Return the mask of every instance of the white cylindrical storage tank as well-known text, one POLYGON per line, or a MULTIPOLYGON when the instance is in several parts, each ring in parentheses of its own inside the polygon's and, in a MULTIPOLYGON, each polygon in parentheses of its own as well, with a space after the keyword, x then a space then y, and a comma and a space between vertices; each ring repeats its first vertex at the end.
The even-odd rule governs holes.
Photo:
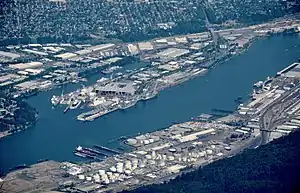
POLYGON ((214 152, 213 151, 209 149, 205 151, 207 152, 206 153, 209 155, 210 155, 214 152))
POLYGON ((140 164, 139 162, 139 167, 142 168, 146 167, 145 166, 145 163, 141 162, 140 164))
POLYGON ((110 183, 109 179, 107 179, 103 182, 106 184, 109 184, 110 183))
POLYGON ((123 168, 124 164, 125 163, 119 162, 118 161, 117 166, 121 167, 119 166, 122 166, 123 168))
POLYGON ((123 168, 117 168, 117 172, 119 173, 123 173, 123 168))
POLYGON ((85 178, 85 176, 83 175, 78 175, 78 177, 80 180, 84 180, 85 178))
POLYGON ((125 170, 125 172, 124 170, 125 174, 129 175, 130 173, 131 175, 131 171, 129 170, 125 170))
POLYGON ((105 170, 99 170, 99 174, 101 175, 105 174, 105 170))
POLYGON ((168 156, 168 160, 173 161, 175 159, 174 156, 168 156))
POLYGON ((156 152, 154 151, 152 151, 152 155, 151 155, 154 160, 156 157, 156 152))
POLYGON ((137 144, 138 141, 135 139, 127 139, 127 144, 132 146, 137 144))
POLYGON ((202 157, 206 156, 205 155, 203 152, 199 152, 199 156, 202 157))
POLYGON ((92 177, 88 176, 86 178, 87 181, 91 181, 92 179, 92 177))
POLYGON ((224 149, 228 151, 232 150, 231 149, 231 147, 229 146, 225 146, 224 149))
POLYGON ((159 164, 159 166, 163 167, 164 165, 165 167, 165 162, 164 161, 160 161, 159 164))
POLYGON ((148 163, 151 165, 153 165, 157 163, 153 160, 149 160, 148 163))
POLYGON ((162 155, 161 154, 157 154, 156 158, 158 159, 162 159, 162 155))
POLYGON ((111 168, 110 166, 110 171, 112 172, 116 172, 117 171, 116 167, 112 166, 111 168))

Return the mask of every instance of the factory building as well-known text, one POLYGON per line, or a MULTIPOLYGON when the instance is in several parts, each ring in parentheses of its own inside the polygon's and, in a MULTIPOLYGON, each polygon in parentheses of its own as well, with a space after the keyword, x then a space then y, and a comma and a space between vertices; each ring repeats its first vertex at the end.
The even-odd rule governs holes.
POLYGON ((173 48, 170 48, 166 49, 158 53, 157 52, 157 56, 161 58, 161 59, 170 60, 184 55, 190 52, 188 51, 190 50, 184 49, 173 48))
POLYGON ((112 82, 112 83, 102 86, 96 88, 96 92, 99 94, 104 95, 134 95, 136 90, 135 89, 133 86, 133 82, 125 82, 127 83, 121 82, 112 82))

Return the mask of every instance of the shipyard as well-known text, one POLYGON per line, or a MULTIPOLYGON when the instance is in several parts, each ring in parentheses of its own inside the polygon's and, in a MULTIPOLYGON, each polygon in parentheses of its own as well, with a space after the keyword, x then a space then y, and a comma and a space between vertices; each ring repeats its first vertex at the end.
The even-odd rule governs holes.
MULTIPOLYGON (((3 179, 2 189, 10 188, 10 183, 25 183, 24 179, 17 182, 10 176, 19 173, 27 175, 34 171, 39 172, 35 168, 42 164, 52 164, 51 172, 47 174, 56 179, 49 189, 65 192, 117 192, 132 189, 149 184, 158 183, 172 179, 179 175, 223 158, 232 156, 248 148, 256 148, 277 138, 287 135, 300 127, 300 102, 299 98, 300 80, 300 63, 295 62, 272 77, 268 77, 264 80, 259 81, 253 85, 253 92, 249 100, 239 105, 235 112, 219 119, 212 119, 210 115, 205 114, 186 122, 174 124, 164 129, 138 135, 122 138, 123 145, 128 147, 126 151, 110 148, 95 144, 91 147, 84 147, 80 146, 74 147, 74 154, 90 161, 80 163, 60 162, 53 167, 53 162, 46 161, 30 167, 13 172, 3 179)), ((27 188, 37 187, 36 182, 32 182, 27 188)))
POLYGON ((222 30, 213 32, 217 39, 213 39, 211 34, 207 32, 183 36, 179 36, 152 40, 153 41, 126 44, 122 45, 108 44, 97 46, 86 47, 82 50, 73 53, 72 52, 54 56, 63 60, 76 62, 78 57, 92 58, 85 64, 90 64, 94 62, 101 64, 102 73, 106 77, 99 78, 97 82, 89 86, 84 86, 75 91, 51 97, 51 102, 54 107, 58 105, 64 106, 64 113, 72 109, 83 108, 88 110, 76 116, 78 121, 91 121, 115 111, 122 110, 135 106, 140 101, 150 100, 158 95, 160 91, 169 87, 180 84, 195 77, 203 75, 217 63, 225 60, 240 53, 244 50, 256 39, 271 33, 282 33, 286 30, 294 29, 298 30, 298 20, 291 20, 288 27, 287 23, 277 22, 266 25, 259 25, 246 28, 231 30, 222 30), (123 68, 117 63, 129 57, 136 57, 147 64, 143 67, 127 70, 125 65, 123 68), (121 52, 122 57, 118 56, 121 52))

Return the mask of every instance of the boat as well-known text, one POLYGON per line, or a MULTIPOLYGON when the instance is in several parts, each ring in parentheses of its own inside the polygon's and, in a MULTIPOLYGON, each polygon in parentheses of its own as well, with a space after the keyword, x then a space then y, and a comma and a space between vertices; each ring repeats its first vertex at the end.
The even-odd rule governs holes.
POLYGON ((81 101, 77 99, 75 99, 75 101, 70 105, 70 109, 75 109, 79 107, 81 103, 81 101))
POLYGON ((121 68, 123 67, 117 66, 114 66, 107 68, 101 71, 103 74, 108 74, 112 73, 116 70, 121 68))
POLYGON ((75 152, 74 154, 79 157, 86 158, 86 155, 83 154, 79 152, 75 152))
POLYGON ((53 95, 51 99, 51 102, 53 106, 57 106, 60 102, 60 98, 57 96, 53 95))
POLYGON ((98 78, 97 83, 101 83, 105 82, 109 80, 108 78, 103 77, 99 79, 98 78))
POLYGON ((123 110, 124 110, 133 106, 138 102, 135 100, 127 100, 125 101, 124 102, 122 106, 120 103, 119 108, 123 110))
POLYGON ((150 92, 152 93, 147 93, 141 97, 141 101, 142 100, 144 101, 149 100, 157 96, 158 92, 150 92))

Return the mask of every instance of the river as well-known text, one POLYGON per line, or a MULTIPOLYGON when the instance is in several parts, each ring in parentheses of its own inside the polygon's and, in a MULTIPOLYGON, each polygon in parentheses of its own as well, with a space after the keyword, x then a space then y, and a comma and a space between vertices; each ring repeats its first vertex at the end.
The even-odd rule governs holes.
MULTIPOLYGON (((88 123, 78 122, 75 118, 81 110, 71 111, 63 115, 63 108, 51 109, 50 99, 53 94, 58 94, 62 91, 58 89, 42 93, 32 97, 28 101, 32 106, 36 107, 39 112, 40 118, 35 126, 27 130, 5 138, 0 140, 0 165, 2 172, 7 172, 9 168, 13 167, 20 164, 32 164, 41 159, 51 159, 59 161, 76 161, 81 160, 73 155, 74 148, 78 145, 89 146, 96 144, 113 147, 118 144, 110 144, 109 141, 121 136, 148 132, 166 127, 175 122, 183 122, 202 113, 209 113, 212 108, 216 108, 230 110, 234 110, 237 106, 234 101, 238 96, 247 97, 252 91, 252 84, 269 76, 273 76, 279 71, 293 62, 297 61, 300 56, 300 36, 294 34, 292 35, 278 35, 270 37, 265 37, 253 43, 251 47, 243 54, 235 57, 228 61, 219 65, 210 71, 204 76, 195 78, 180 85, 169 88, 161 92, 158 97, 152 100, 144 102, 139 102, 136 106, 124 111, 117 111, 88 123)), ((73 90, 76 86, 68 86, 68 90, 73 90)), ((97 79, 92 78, 88 84, 90 84, 97 79)))

